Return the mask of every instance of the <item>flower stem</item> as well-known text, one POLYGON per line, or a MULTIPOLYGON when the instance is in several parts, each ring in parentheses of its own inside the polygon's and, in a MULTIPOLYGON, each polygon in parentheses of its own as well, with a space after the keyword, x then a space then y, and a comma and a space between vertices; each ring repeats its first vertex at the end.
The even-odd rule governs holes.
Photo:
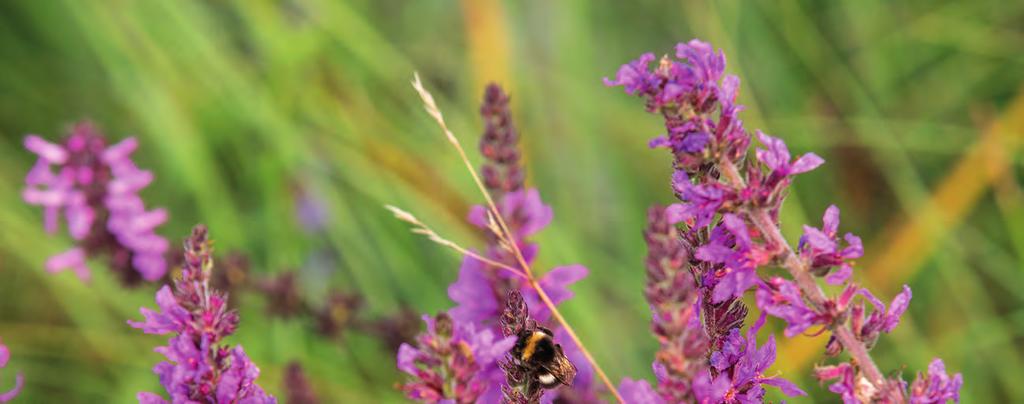
MULTIPOLYGON (((793 278, 803 293, 817 310, 823 309, 828 299, 810 273, 805 262, 799 258, 771 219, 767 211, 762 208, 751 208, 747 213, 752 222, 769 244, 777 246, 782 249, 783 265, 793 278)), ((885 391, 885 379, 865 347, 845 324, 833 328, 833 334, 849 353, 871 384, 879 391, 885 391)), ((719 164, 720 171, 733 187, 741 189, 745 186, 745 182, 738 169, 734 163, 723 159, 719 164)))

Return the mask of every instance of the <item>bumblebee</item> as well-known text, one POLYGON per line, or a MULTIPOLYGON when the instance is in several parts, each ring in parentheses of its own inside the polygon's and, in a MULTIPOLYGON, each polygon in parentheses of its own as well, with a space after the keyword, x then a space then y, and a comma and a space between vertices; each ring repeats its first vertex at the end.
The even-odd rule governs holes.
POLYGON ((511 353, 522 365, 527 372, 528 380, 531 385, 535 384, 546 389, 556 388, 560 385, 571 386, 577 372, 575 365, 566 357, 560 344, 554 344, 552 331, 542 327, 537 327, 533 330, 524 330, 518 336, 518 340, 511 353))

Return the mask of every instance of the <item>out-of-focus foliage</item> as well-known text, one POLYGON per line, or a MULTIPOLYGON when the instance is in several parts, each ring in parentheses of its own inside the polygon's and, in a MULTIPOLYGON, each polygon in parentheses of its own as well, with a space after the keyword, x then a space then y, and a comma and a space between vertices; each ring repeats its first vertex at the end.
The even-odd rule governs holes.
MULTIPOLYGON (((915 289, 905 322, 873 351, 882 369, 917 372, 940 354, 950 370, 963 372, 965 402, 1024 401, 1024 264, 1024 219, 1020 141, 1024 133, 1024 3, 986 0, 969 2, 807 1, 632 2, 360 1, 306 0, 201 2, 26 0, 0 3, 0 335, 12 351, 11 368, 25 372, 24 402, 132 402, 136 391, 159 388, 150 367, 161 358, 151 350, 164 340, 136 333, 124 323, 153 298, 154 285, 127 291, 96 261, 93 282, 86 286, 67 273, 54 277, 43 272, 43 260, 71 242, 44 234, 39 210, 20 202, 21 183, 34 158, 20 146, 27 132, 56 140, 73 121, 89 117, 115 139, 136 134, 142 143, 135 158, 158 177, 143 197, 170 210, 172 220, 159 231, 177 243, 197 221, 208 224, 221 252, 239 250, 249 255, 255 273, 269 274, 298 268, 300 285, 311 299, 323 299, 329 286, 364 295, 366 319, 390 315, 407 305, 429 314, 450 307, 445 288, 456 276, 459 257, 411 234, 381 207, 385 202, 405 207, 454 240, 479 245, 463 219, 469 205, 479 200, 466 173, 407 84, 416 69, 433 89, 453 129, 468 144, 475 144, 482 126, 476 112, 484 84, 493 79, 507 86, 524 143, 528 178, 554 207, 554 224, 539 235, 541 268, 578 261, 592 270, 564 311, 611 377, 648 377, 656 343, 648 331, 649 313, 641 294, 644 249, 641 234, 648 204, 671 202, 669 156, 646 148, 647 139, 660 133, 659 121, 599 80, 644 51, 670 52, 674 43, 698 37, 724 49, 743 84, 740 97, 747 125, 785 139, 796 154, 813 150, 827 159, 825 167, 800 178, 782 214, 785 232, 794 241, 802 223, 817 223, 824 208, 834 202, 844 210, 844 228, 864 236, 867 251, 854 276, 888 300, 904 281, 915 289), (295 215, 300 198, 315 198, 325 209, 326 227, 310 232, 295 215)), ((314 389, 328 402, 399 401, 394 355, 372 336, 350 331, 337 343, 315 335, 306 320, 270 319, 261 298, 241 295, 241 327, 230 343, 240 343, 262 370, 261 385, 280 396, 287 363, 300 360, 314 389)), ((825 340, 803 336, 781 343, 776 369, 812 394, 793 403, 836 399, 809 377, 825 340)))

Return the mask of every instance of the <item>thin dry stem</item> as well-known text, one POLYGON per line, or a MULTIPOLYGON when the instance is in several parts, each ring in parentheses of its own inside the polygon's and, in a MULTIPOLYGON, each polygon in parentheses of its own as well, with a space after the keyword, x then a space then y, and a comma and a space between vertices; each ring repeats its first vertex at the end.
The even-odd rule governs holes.
MULTIPOLYGON (((510 241, 513 237, 493 199, 480 179, 459 141, 449 129, 446 124, 441 113, 429 91, 424 88, 418 74, 414 73, 412 85, 419 94, 424 104, 426 110, 440 126, 449 141, 457 151, 464 164, 487 203, 489 209, 496 220, 505 239, 510 241)), ((625 403, 614 385, 600 366, 582 343, 572 328, 536 281, 531 268, 527 263, 517 244, 513 242, 509 244, 522 270, 526 275, 530 285, 537 293, 555 318, 567 332, 573 341, 591 364, 599 377, 619 403, 625 403)))
POLYGON ((402 221, 413 225, 411 232, 425 236, 430 240, 442 246, 446 247, 490 265, 506 270, 524 279, 531 279, 520 270, 513 267, 484 257, 463 247, 452 241, 446 239, 442 237, 423 223, 410 213, 394 206, 385 204, 385 208, 392 212, 395 217, 402 221))

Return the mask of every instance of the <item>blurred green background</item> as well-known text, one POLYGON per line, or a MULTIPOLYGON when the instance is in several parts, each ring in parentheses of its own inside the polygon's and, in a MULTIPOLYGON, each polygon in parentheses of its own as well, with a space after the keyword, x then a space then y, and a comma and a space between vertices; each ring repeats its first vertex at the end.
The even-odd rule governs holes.
MULTIPOLYGON (((46 256, 69 247, 70 238, 43 233, 40 210, 20 202, 23 177, 35 159, 20 144, 27 132, 57 141, 71 122, 90 117, 114 140, 133 134, 142 140, 136 161, 158 177, 144 193, 150 206, 167 206, 173 218, 158 231, 177 245, 194 223, 208 223, 220 251, 241 250, 250 256, 254 273, 268 274, 299 268, 300 282, 312 300, 321 298, 328 286, 363 295, 366 319, 393 315, 404 303, 429 314, 450 307, 445 286, 456 278, 459 257, 409 233, 381 207, 392 203, 411 211, 449 237, 471 246, 479 243, 462 217, 479 199, 466 173, 407 83, 419 71, 457 134, 472 148, 482 127, 476 112, 484 83, 495 79, 509 90, 525 150, 529 179, 555 211, 555 222, 540 235, 540 268, 576 262, 590 267, 591 276, 576 286, 577 297, 563 305, 567 317, 613 379, 647 377, 656 343, 648 332, 649 315, 642 297, 644 243, 640 236, 648 204, 671 202, 669 155, 644 146, 660 129, 660 118, 646 114, 638 101, 600 83, 641 52, 668 53, 676 42, 699 37, 726 51, 729 72, 741 76, 745 124, 785 139, 796 154, 813 150, 827 159, 827 165, 798 179, 783 212, 784 231, 795 241, 802 223, 819 224, 822 211, 833 202, 843 210, 843 229, 862 235, 868 248, 855 276, 887 302, 904 282, 915 294, 905 321, 873 350, 881 368, 911 376, 937 355, 965 377, 964 402, 1024 402, 1024 265, 1024 219, 1019 142, 1024 131, 1024 1, 752 1, 684 2, 295 0, 281 1, 129 1, 29 0, 0 2, 0 336, 13 352, 11 365, 0 372, 0 388, 9 386, 17 369, 28 379, 20 402, 132 402, 138 390, 162 391, 150 368, 162 358, 151 349, 165 340, 127 327, 140 305, 153 306, 154 285, 125 290, 96 260, 93 284, 83 285, 68 272, 52 277, 41 269, 46 256), (300 193, 322 200, 330 218, 325 231, 306 233, 294 215, 300 193)), ((373 336, 353 331, 336 343, 314 335, 308 321, 273 319, 264 314, 264 300, 245 298, 240 329, 230 342, 242 344, 262 370, 260 384, 281 395, 284 365, 299 359, 324 402, 400 402, 392 354, 373 336)), ((839 401, 809 377, 825 340, 803 336, 781 341, 776 369, 812 394, 791 403, 839 401)))

